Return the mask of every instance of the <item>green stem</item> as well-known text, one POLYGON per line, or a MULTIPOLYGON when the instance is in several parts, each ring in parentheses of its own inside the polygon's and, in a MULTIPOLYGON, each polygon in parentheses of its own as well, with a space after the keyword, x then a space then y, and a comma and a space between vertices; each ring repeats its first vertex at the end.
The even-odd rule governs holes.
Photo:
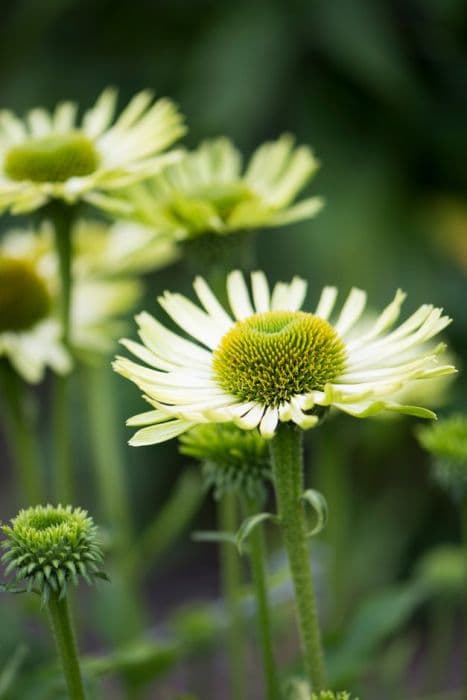
POLYGON ((461 506, 461 519, 462 535, 464 559, 464 592, 463 596, 464 614, 464 682, 463 696, 464 700, 467 700, 467 495, 464 495, 461 506))
POLYGON ((58 654, 61 662, 64 675, 67 685, 70 700, 85 700, 85 696, 79 663, 76 642, 69 610, 68 603, 66 597, 60 600, 56 594, 53 594, 48 601, 47 606, 49 617, 58 654))
POLYGON ((67 376, 54 375, 52 406, 53 448, 54 453, 53 491, 56 501, 63 504, 72 503, 73 485, 73 464, 72 453, 70 403, 70 391, 69 380, 67 376))
MULTIPOLYGON (((228 618, 228 628, 227 639, 231 694, 232 700, 244 700, 246 695, 245 687, 244 656, 245 641, 244 636, 244 627, 241 609, 241 572, 240 559, 236 550, 230 543, 222 543, 220 547, 222 587, 228 618)), ((235 532, 238 528, 238 517, 235 498, 233 494, 227 492, 218 502, 218 529, 222 532, 235 532)))
POLYGON ((303 491, 303 462, 301 438, 302 432, 294 426, 282 422, 271 444, 271 453, 276 497, 282 532, 295 592, 295 600, 305 668, 314 692, 318 692, 326 688, 324 660, 319 623, 310 562, 310 557, 304 508, 301 499, 303 491))
POLYGON ((128 496, 128 488, 125 476, 125 469, 120 448, 120 438, 117 431, 119 424, 115 409, 115 393, 112 381, 113 374, 108 367, 87 367, 81 368, 86 398, 87 415, 91 441, 91 447, 97 481, 98 497, 104 522, 114 530, 116 537, 116 548, 119 555, 126 555, 132 536, 133 529, 128 496))
POLYGON ((426 681, 423 687, 429 692, 440 690, 445 678, 445 670, 448 664, 453 638, 453 612, 446 600, 441 599, 434 601, 431 607, 430 634, 430 645, 428 650, 426 667, 427 669, 426 681))
POLYGON ((73 223, 75 216, 75 208, 58 201, 50 203, 45 214, 52 219, 54 227, 55 241, 55 245, 58 261, 60 281, 60 314, 62 325, 62 338, 67 347, 70 342, 70 317, 72 289, 72 256, 73 250, 72 231, 73 223))
POLYGON ((24 383, 9 364, 4 363, 1 367, 1 381, 6 431, 6 436, 9 442, 18 474, 21 497, 21 505, 33 505, 44 500, 44 489, 40 451, 35 430, 32 407, 29 402, 30 398, 27 393, 24 383))
MULTIPOLYGON (((266 564, 267 560, 264 536, 262 527, 256 527, 251 534, 248 541, 250 562, 257 609, 257 620, 261 649, 266 692, 265 696, 266 700, 279 700, 279 685, 276 662, 275 661, 272 640, 272 630, 267 583, 267 575, 266 564)), ((248 501, 246 511, 251 516, 259 511, 256 503, 248 501)))
MULTIPOLYGON (((72 473, 73 473, 71 415, 69 377, 56 375, 53 399, 54 454, 54 477, 55 497, 59 502, 68 503, 72 501, 73 489, 72 473)), ((58 201, 53 201, 45 211, 45 217, 51 219, 54 225, 55 245, 58 261, 60 281, 60 315, 62 326, 62 339, 66 347, 70 347, 70 331, 72 280, 72 227, 76 209, 58 201)))

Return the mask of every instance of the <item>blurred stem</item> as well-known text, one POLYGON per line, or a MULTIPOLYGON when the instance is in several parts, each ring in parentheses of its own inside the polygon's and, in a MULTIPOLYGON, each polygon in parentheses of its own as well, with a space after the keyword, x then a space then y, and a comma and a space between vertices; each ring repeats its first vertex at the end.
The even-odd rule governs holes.
POLYGON ((73 468, 71 434, 70 397, 70 382, 67 376, 54 375, 54 380, 52 400, 52 417, 54 460, 53 489, 56 502, 64 504, 72 503, 73 485, 73 468))
POLYGON ((69 609, 68 602, 66 597, 59 599, 58 595, 54 593, 51 596, 47 604, 48 613, 58 654, 61 662, 64 675, 67 685, 69 696, 71 700, 85 700, 85 696, 78 656, 76 642, 69 609))
MULTIPOLYGON (((227 639, 231 694, 232 700, 245 700, 246 694, 244 659, 245 646, 244 629, 241 607, 241 563, 238 553, 231 543, 220 543, 220 558, 223 595, 227 611, 228 621, 227 639)), ((218 531, 235 533, 239 526, 235 495, 231 493, 225 493, 217 503, 217 509, 218 531)))
POLYGON ((425 684, 424 685, 427 691, 432 691, 441 690, 441 686, 445 678, 451 647, 453 636, 453 619, 452 612, 446 602, 447 601, 442 599, 434 601, 431 612, 430 627, 430 647, 428 652, 427 665, 428 671, 425 684))
POLYGON ((30 397, 24 383, 9 363, 3 361, 0 365, 0 376, 6 431, 6 435, 12 454, 16 468, 20 489, 20 505, 34 505, 43 501, 45 497, 42 469, 40 461, 40 450, 35 429, 32 407, 29 403, 30 397))
POLYGON ((173 492, 168 500, 133 546, 127 557, 126 565, 133 576, 139 580, 154 563, 159 555, 168 548, 186 527, 199 507, 204 496, 201 484, 201 477, 195 472, 187 471, 182 473, 177 482, 173 492))
POLYGON ((307 528, 303 504, 301 498, 304 489, 303 478, 302 432, 294 426, 286 423, 280 423, 275 436, 271 442, 271 453, 276 497, 282 532, 294 587, 297 616, 305 667, 313 691, 317 692, 326 689, 324 660, 318 614, 311 569, 309 547, 307 539, 307 528))
POLYGON ((109 366, 93 367, 87 366, 82 368, 83 385, 85 390, 88 422, 91 439, 91 447, 96 474, 99 503, 103 519, 116 534, 115 545, 118 557, 125 556, 132 538, 133 529, 128 496, 128 488, 125 477, 125 469, 120 448, 120 439, 118 431, 119 424, 115 409, 115 392, 112 385, 113 375, 109 366))
POLYGON ((345 467, 345 458, 341 445, 323 430, 320 436, 319 467, 318 471, 319 487, 325 495, 328 503, 332 505, 333 516, 329 521, 326 528, 326 536, 332 554, 329 576, 333 602, 332 619, 332 625, 335 630, 339 630, 344 623, 349 591, 349 585, 347 553, 350 512, 352 496, 349 479, 349 471, 345 467))
POLYGON ((464 587, 463 604, 464 608, 463 612, 464 620, 464 662, 463 666, 464 672, 464 683, 463 696, 464 700, 467 700, 467 494, 464 494, 462 499, 461 508, 461 522, 464 559, 464 587))
MULTIPOLYGON (((54 478, 55 496, 58 502, 65 504, 73 501, 73 475, 71 413, 69 380, 68 376, 56 376, 53 397, 54 458, 54 478)), ((75 215, 75 208, 57 200, 50 203, 44 210, 44 218, 52 221, 54 227, 55 245, 58 261, 60 281, 60 315, 62 326, 62 339, 65 346, 70 348, 70 329, 72 286, 72 228, 75 215)))
MULTIPOLYGON (((265 686, 266 691, 265 696, 266 700, 279 700, 279 683, 276 664, 273 651, 271 618, 267 584, 267 571, 266 566, 267 562, 266 549, 263 529, 260 525, 254 529, 248 540, 249 554, 254 590, 256 601, 258 629, 261 647, 265 686)), ((258 512, 258 504, 250 499, 245 499, 247 515, 252 516, 258 512)))

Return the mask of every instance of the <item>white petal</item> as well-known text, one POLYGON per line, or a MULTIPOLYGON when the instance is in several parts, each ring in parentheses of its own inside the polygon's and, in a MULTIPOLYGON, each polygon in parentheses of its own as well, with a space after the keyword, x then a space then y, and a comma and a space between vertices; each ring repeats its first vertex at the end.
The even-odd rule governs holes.
POLYGON ((268 283, 265 274, 261 271, 256 271, 251 274, 253 300, 255 309, 257 313, 262 313, 270 311, 270 292, 268 283))
POLYGON ((222 306, 204 279, 204 278, 197 276, 193 285, 198 297, 206 310, 216 321, 220 325, 227 331, 233 325, 233 321, 222 306))
POLYGON ((195 424, 182 420, 176 419, 155 425, 146 427, 140 430, 130 439, 129 444, 133 446, 143 446, 161 443, 169 440, 190 429, 195 424))
POLYGON ((252 408, 244 415, 238 418, 233 422, 241 428, 248 430, 257 427, 261 420, 265 411, 265 407, 261 405, 257 404, 252 408))
POLYGON ((236 269, 227 276, 227 290, 229 303, 235 318, 241 320, 255 314, 251 303, 249 293, 243 276, 241 272, 236 269))
POLYGON ((279 417, 279 413, 277 408, 268 407, 264 413, 263 417, 261 420, 259 429, 261 434, 263 438, 268 439, 273 437, 278 423, 279 417))
POLYGON ((360 317, 365 307, 367 294, 364 291, 353 287, 343 307, 338 319, 334 326, 337 332, 342 336, 346 334, 360 317))
POLYGON ((323 288, 318 304, 314 313, 317 316, 326 320, 328 319, 334 307, 337 296, 337 288, 335 287, 327 286, 323 288))
POLYGON ((216 348, 224 334, 224 328, 206 313, 181 294, 174 294, 167 292, 162 296, 158 300, 160 304, 171 317, 184 331, 203 344, 212 349, 216 348))

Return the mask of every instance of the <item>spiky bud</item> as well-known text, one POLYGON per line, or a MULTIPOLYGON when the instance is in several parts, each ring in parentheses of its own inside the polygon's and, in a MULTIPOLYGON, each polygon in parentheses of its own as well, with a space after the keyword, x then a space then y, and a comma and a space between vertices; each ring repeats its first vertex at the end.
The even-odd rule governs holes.
POLYGON ((25 583, 27 591, 34 591, 40 594, 43 603, 47 603, 51 595, 55 594, 61 599, 66 595, 67 587, 70 582, 77 586, 80 576, 91 585, 95 578, 108 578, 101 570, 103 555, 94 522, 83 509, 59 505, 55 507, 49 504, 21 510, 11 523, 2 527, 5 539, 0 545, 4 552, 1 559, 5 567, 6 574, 14 574, 14 585, 25 583))
POLYGON ((202 463, 203 473, 207 487, 213 489, 215 498, 220 498, 227 492, 235 492, 256 500, 262 500, 265 495, 265 486, 271 475, 268 453, 268 442, 256 431, 245 431, 230 423, 198 425, 180 437, 180 453, 193 457, 202 463))
POLYGON ((302 679, 292 678, 287 681, 284 688, 284 692, 285 700, 359 700, 345 691, 340 691, 338 692, 327 690, 316 693, 311 692, 308 682, 302 679))

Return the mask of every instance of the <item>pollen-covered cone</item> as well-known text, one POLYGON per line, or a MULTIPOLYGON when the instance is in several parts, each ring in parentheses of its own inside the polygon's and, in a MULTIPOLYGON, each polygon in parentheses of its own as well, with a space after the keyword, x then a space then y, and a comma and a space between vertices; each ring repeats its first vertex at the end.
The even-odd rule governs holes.
POLYGON ((336 287, 325 287, 312 313, 301 310, 306 292, 306 281, 295 277, 290 283, 279 282, 271 290, 263 272, 254 272, 251 277, 251 295, 242 273, 235 271, 226 278, 230 313, 223 308, 203 278, 199 277, 193 283, 200 305, 181 295, 167 292, 158 300, 163 308, 189 339, 168 329, 148 313, 141 313, 137 318, 141 343, 128 340, 121 341, 143 364, 119 357, 114 366, 117 371, 138 385, 153 409, 129 419, 128 424, 141 428, 130 441, 136 446, 169 440, 199 423, 232 422, 246 430, 258 427, 263 437, 272 438, 280 421, 291 421, 303 429, 315 427, 323 408, 333 407, 356 417, 366 417, 387 410, 433 419, 434 413, 422 407, 400 404, 394 399, 395 393, 410 382, 455 372, 454 367, 438 362, 443 345, 427 351, 427 343, 451 322, 439 308, 424 304, 401 324, 396 326, 405 295, 399 291, 370 327, 359 328, 359 320, 366 305, 366 293, 359 289, 352 289, 339 312, 334 314, 337 292, 336 287))
POLYGON ((276 141, 264 144, 255 151, 246 167, 242 167, 242 157, 230 140, 224 138, 208 141, 176 163, 165 167, 158 175, 128 191, 128 197, 140 219, 178 241, 194 238, 209 233, 223 235, 249 229, 280 226, 314 216, 322 207, 321 197, 311 197, 294 204, 297 196, 317 170, 318 164, 311 150, 305 146, 295 147, 292 136, 284 135, 276 141))
POLYGON ((81 120, 77 119, 78 106, 73 102, 61 102, 52 113, 42 108, 31 109, 24 120, 7 110, 0 111, 0 210, 11 209, 12 213, 21 213, 35 210, 54 198, 70 203, 83 200, 103 209, 122 207, 114 192, 156 173, 162 166, 175 160, 180 156, 180 152, 164 153, 185 131, 182 118, 175 105, 167 98, 154 102, 152 91, 143 91, 134 96, 116 119, 117 91, 109 87, 101 95, 94 106, 86 112, 81 120))

